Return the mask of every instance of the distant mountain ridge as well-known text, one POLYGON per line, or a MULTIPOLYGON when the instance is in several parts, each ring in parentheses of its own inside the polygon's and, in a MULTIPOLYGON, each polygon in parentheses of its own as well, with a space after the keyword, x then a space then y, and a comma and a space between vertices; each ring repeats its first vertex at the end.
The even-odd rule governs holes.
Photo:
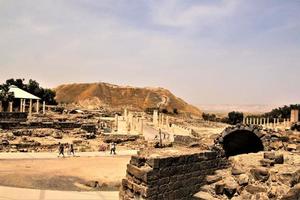
POLYGON ((238 111, 248 113, 262 113, 269 112, 273 109, 278 107, 282 105, 274 105, 256 104, 246 104, 242 105, 234 104, 200 104, 199 106, 201 107, 203 112, 218 112, 220 113, 224 112, 238 111))
POLYGON ((56 98, 57 102, 77 105, 84 108, 91 109, 96 109, 100 107, 107 107, 117 109, 128 108, 140 110, 144 110, 148 108, 155 108, 159 107, 165 109, 171 112, 175 109, 179 111, 177 112, 191 114, 197 116, 201 116, 201 111, 196 107, 187 103, 183 100, 177 97, 168 90, 163 88, 153 88, 147 87, 143 88, 127 86, 120 86, 107 83, 75 83, 73 84, 64 84, 59 86, 54 89, 56 92, 56 98))

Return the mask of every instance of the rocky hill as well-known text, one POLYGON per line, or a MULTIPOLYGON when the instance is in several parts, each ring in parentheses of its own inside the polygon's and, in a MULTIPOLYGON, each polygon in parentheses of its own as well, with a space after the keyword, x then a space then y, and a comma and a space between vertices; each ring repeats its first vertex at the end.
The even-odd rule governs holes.
POLYGON ((161 88, 139 88, 135 87, 123 86, 114 85, 106 83, 81 83, 79 84, 67 84, 61 85, 55 88, 56 94, 56 100, 60 103, 64 103, 76 105, 80 107, 89 109, 106 108, 119 109, 128 108, 138 110, 145 110, 148 108, 157 108, 166 109, 170 112, 173 112, 175 108, 179 113, 186 113, 191 114, 197 116, 201 116, 201 111, 197 108, 187 103, 174 95, 169 91, 165 89, 161 88))

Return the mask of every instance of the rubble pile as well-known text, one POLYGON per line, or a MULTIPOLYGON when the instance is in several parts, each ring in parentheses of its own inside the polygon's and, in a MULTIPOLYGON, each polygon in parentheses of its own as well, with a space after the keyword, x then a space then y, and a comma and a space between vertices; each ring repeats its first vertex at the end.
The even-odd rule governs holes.
POLYGON ((300 198, 300 155, 296 155, 286 152, 275 153, 275 152, 263 152, 257 153, 238 155, 230 158, 231 167, 226 169, 216 171, 214 175, 206 177, 206 185, 202 187, 200 191, 194 196, 194 199, 203 200, 223 199, 242 200, 246 199, 253 200, 259 199, 262 200, 275 200, 279 199, 284 200, 296 200, 300 198))

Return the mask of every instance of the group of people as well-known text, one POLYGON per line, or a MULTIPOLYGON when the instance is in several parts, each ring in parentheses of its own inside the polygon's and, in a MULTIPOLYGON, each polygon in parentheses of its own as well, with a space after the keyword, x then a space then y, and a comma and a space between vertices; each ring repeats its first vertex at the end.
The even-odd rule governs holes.
MULTIPOLYGON (((58 147, 58 153, 59 151, 58 157, 63 156, 61 157, 65 157, 64 151, 65 153, 65 148, 66 148, 69 155, 71 155, 75 156, 75 154, 74 145, 72 144, 69 145, 67 142, 67 144, 63 144, 59 142, 58 147)), ((113 142, 111 143, 110 144, 110 154, 112 154, 116 155, 116 144, 117 143, 113 142)))
POLYGON ((74 145, 72 144, 69 145, 67 142, 67 144, 63 144, 59 142, 58 148, 59 152, 58 156, 59 158, 62 154, 63 157, 65 157, 64 153, 65 151, 65 147, 67 150, 69 155, 73 154, 71 155, 75 156, 75 154, 74 145))

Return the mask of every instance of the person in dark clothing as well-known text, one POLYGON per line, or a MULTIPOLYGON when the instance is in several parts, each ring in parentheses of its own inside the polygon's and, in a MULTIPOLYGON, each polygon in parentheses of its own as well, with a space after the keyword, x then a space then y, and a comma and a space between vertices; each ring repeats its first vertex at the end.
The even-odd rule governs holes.
POLYGON ((64 154, 64 145, 60 143, 59 144, 59 153, 58 158, 61 154, 64 158, 65 157, 64 154))
POLYGON ((74 157, 75 155, 75 153, 73 144, 71 144, 70 147, 70 155, 71 153, 74 157))
POLYGON ((112 142, 110 146, 110 154, 114 154, 115 156, 116 152, 116 143, 112 142))

